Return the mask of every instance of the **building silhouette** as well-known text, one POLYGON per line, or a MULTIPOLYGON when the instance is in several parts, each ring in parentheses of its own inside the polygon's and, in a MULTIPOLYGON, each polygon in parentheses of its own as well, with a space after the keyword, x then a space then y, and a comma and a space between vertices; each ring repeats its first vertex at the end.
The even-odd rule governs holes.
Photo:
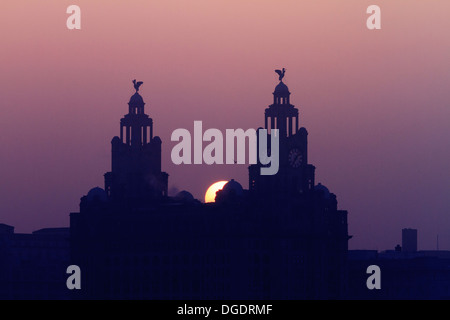
POLYGON ((262 176, 259 169, 263 166, 259 163, 249 166, 250 189, 245 191, 239 182, 231 180, 217 194, 215 203, 202 204, 185 190, 172 197, 167 194, 168 174, 161 171, 161 139, 153 134, 153 121, 144 111, 144 100, 137 91, 130 99, 128 113, 120 120, 120 136, 112 138, 112 170, 105 174, 105 188, 92 188, 81 200, 79 212, 70 213, 72 263, 80 266, 82 273, 82 289, 74 292, 74 298, 101 299, 331 299, 344 297, 347 289, 347 212, 338 210, 336 196, 321 184, 315 185, 314 174, 315 167, 308 163, 307 130, 299 127, 299 112, 290 102, 289 88, 280 80, 274 91, 274 101, 265 111, 265 127, 270 131, 275 128, 280 129, 280 171, 274 176, 262 176))
POLYGON ((450 251, 423 250, 412 252, 407 252, 400 250, 389 250, 378 252, 375 250, 349 250, 349 287, 347 299, 390 300, 422 300, 427 299, 442 300, 446 300, 450 299, 450 251), (381 290, 369 290, 366 285, 366 281, 369 276, 366 271, 369 265, 378 265, 381 271, 381 290))
POLYGON ((66 269, 70 262, 69 239, 69 228, 48 228, 37 230, 30 234, 18 233, 14 233, 14 227, 4 224, 0 224, 0 299, 70 299, 71 296, 66 287, 66 269))
POLYGON ((112 171, 105 174, 105 189, 108 198, 113 199, 119 202, 123 199, 140 202, 141 200, 152 201, 167 196, 168 184, 168 174, 161 171, 161 139, 158 137, 153 137, 153 121, 148 115, 144 113, 144 101, 137 91, 129 100, 129 113, 124 116, 120 122, 120 137, 115 137, 112 141, 112 171))
POLYGON ((402 251, 407 252, 416 252, 417 250, 417 229, 404 228, 403 230, 402 228, 402 251))

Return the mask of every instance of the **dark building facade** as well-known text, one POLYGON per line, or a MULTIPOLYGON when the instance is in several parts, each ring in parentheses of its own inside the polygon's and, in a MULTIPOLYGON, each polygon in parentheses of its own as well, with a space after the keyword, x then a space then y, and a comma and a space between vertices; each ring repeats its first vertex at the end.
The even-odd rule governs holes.
POLYGON ((237 181, 231 180, 217 193, 216 202, 203 204, 185 190, 173 197, 167 196, 168 174, 161 171, 161 139, 153 134, 153 121, 144 113, 144 101, 137 91, 130 99, 129 112, 121 121, 120 137, 112 138, 112 171, 105 174, 105 188, 93 188, 81 199, 80 211, 70 215, 72 264, 80 265, 82 276, 82 289, 74 292, 74 297, 93 299, 336 299, 345 297, 347 289, 347 212, 338 210, 336 196, 321 184, 316 185, 314 177, 315 167, 308 163, 307 130, 299 127, 299 111, 290 102, 289 88, 280 80, 274 91, 274 102, 265 111, 265 126, 267 130, 279 129, 280 166, 277 175, 265 176, 260 174, 261 163, 249 166, 249 190, 244 190, 237 181))
POLYGON ((416 252, 417 250, 417 229, 405 228, 403 229, 402 230, 402 251, 407 252, 416 252))
POLYGON ((0 299, 70 299, 71 297, 66 286, 66 268, 68 267, 70 258, 69 243, 69 228, 48 228, 37 230, 30 234, 20 233, 14 233, 14 226, 9 226, 4 224, 0 224, 0 299))

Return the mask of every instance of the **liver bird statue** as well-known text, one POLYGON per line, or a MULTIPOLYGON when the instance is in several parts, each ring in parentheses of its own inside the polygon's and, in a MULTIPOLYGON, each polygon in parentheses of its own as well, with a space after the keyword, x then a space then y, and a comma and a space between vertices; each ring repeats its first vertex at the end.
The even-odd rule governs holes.
POLYGON ((134 85, 134 87, 137 93, 139 91, 139 87, 144 83, 142 81, 136 82, 136 79, 135 79, 132 81, 134 85))
POLYGON ((275 70, 275 72, 279 75, 279 79, 281 82, 284 77, 285 73, 285 68, 281 69, 283 70, 275 70))

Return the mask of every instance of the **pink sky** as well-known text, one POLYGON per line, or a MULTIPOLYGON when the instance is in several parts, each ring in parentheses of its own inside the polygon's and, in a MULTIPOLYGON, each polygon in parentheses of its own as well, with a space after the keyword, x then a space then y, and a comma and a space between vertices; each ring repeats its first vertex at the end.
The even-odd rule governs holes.
POLYGON ((131 79, 145 81, 140 91, 146 103, 146 111, 155 121, 155 133, 163 139, 163 169, 169 173, 169 187, 188 190, 201 200, 208 186, 215 181, 234 178, 248 188, 247 166, 172 165, 170 133, 177 128, 193 129, 193 120, 202 120, 204 128, 246 128, 263 126, 264 110, 272 101, 272 93, 277 80, 274 68, 287 68, 285 81, 292 93, 291 100, 300 110, 300 122, 309 132, 309 161, 317 167, 316 181, 328 186, 338 197, 339 207, 349 211, 350 248, 389 249, 401 242, 401 228, 419 228, 419 249, 435 249, 438 233, 441 249, 450 250, 450 39, 450 1, 334 0, 285 1, 275 0, 166 0, 148 1, 74 0, 4 1, 0 3, 0 149, 0 222, 14 225, 19 233, 46 227, 69 226, 69 212, 78 210, 79 200, 90 188, 103 185, 103 174, 110 169, 110 141, 119 131, 119 120, 127 111, 127 103, 133 92, 131 79), (382 30, 370 31, 366 28, 366 8, 372 4, 380 5, 382 12, 382 30), (67 30, 65 9, 72 4, 80 5, 82 12, 82 30, 67 30))

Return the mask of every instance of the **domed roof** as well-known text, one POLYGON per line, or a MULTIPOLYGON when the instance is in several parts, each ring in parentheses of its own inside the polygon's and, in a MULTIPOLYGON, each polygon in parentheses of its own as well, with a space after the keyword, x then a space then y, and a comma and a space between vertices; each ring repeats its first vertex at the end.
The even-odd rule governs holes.
POLYGON ((135 94, 131 96, 129 103, 129 105, 143 105, 144 103, 142 96, 136 92, 135 94))
POLYGON ((327 199, 330 197, 330 192, 328 188, 320 183, 317 183, 319 184, 314 187, 314 190, 318 191, 322 191, 323 193, 324 198, 327 199))
POLYGON ((277 95, 289 95, 290 93, 288 88, 281 80, 280 82, 275 88, 274 94, 277 95))
POLYGON ((308 133, 305 127, 301 127, 299 130, 300 133, 307 134, 308 133))
POLYGON ((90 201, 97 201, 106 202, 107 200, 107 195, 104 189, 103 189, 99 187, 95 187, 90 190, 87 195, 87 200, 90 201))
POLYGON ((239 196, 243 195, 243 188, 240 183, 236 181, 233 179, 232 179, 227 183, 226 183, 222 189, 222 191, 226 194, 234 193, 234 194, 239 196))
POLYGON ((175 199, 182 201, 190 202, 195 200, 195 199, 191 193, 187 191, 184 190, 179 192, 175 195, 175 199))

